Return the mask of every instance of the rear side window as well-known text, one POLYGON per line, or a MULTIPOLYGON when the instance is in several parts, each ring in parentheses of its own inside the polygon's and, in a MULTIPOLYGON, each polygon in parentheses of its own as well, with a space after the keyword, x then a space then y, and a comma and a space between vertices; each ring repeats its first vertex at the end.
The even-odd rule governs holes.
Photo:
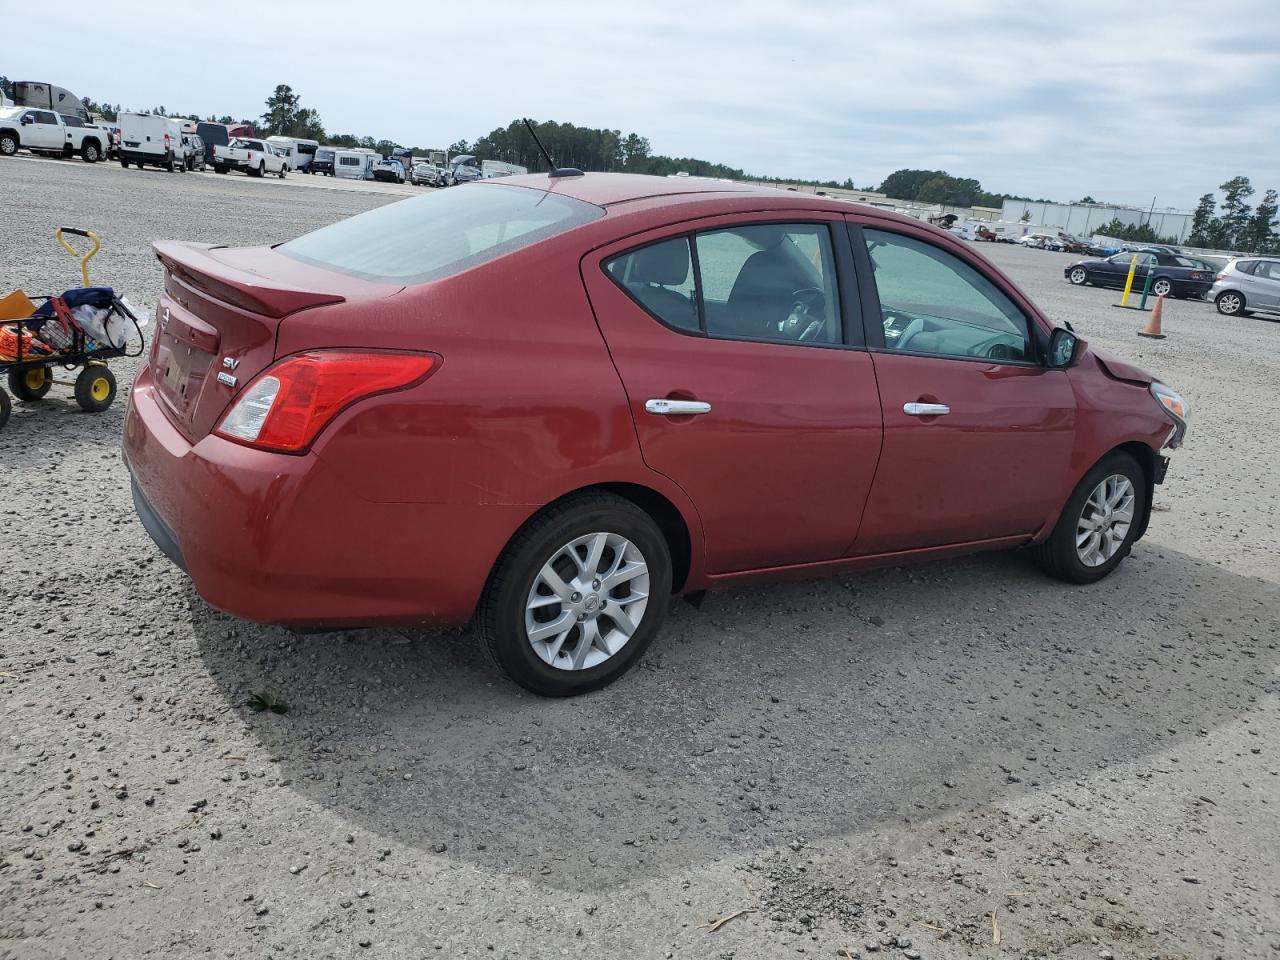
POLYGON ((717 338, 831 346, 843 342, 841 308, 830 230, 826 223, 761 223, 710 230, 657 242, 613 257, 604 264, 607 274, 653 316, 675 330, 717 338))
POLYGON ((601 208, 575 199, 535 189, 485 184, 441 191, 383 206, 297 238, 276 248, 282 253, 308 263, 370 280, 411 284, 444 278, 592 221, 605 213, 601 208))
POLYGON ((1255 270, 1259 263, 1259 261, 1242 261, 1236 263, 1235 268, 1240 272, 1251 275, 1254 274, 1255 270))

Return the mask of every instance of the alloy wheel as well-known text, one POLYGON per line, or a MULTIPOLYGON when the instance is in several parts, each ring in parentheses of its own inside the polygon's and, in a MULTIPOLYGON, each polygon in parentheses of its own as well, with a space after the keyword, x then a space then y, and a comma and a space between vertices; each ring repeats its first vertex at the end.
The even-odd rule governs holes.
POLYGON ((1113 474, 1099 483, 1086 501, 1077 522, 1076 535, 1076 548, 1079 559, 1086 567, 1098 567, 1112 559, 1124 543, 1134 519, 1135 489, 1129 478, 1120 474, 1113 474))
POLYGON ((1233 315, 1239 312, 1242 306, 1242 301, 1239 295, 1235 293, 1230 292, 1222 295, 1218 298, 1217 305, 1220 312, 1227 315, 1233 315))
POLYGON ((1158 280, 1153 284, 1152 291, 1156 296, 1166 296, 1170 294, 1172 290, 1172 285, 1170 281, 1162 278, 1158 280))
POLYGON ((563 670, 583 670, 598 666, 619 653, 641 625, 649 600, 650 578, 648 565, 637 545, 616 533, 596 532, 575 538, 555 551, 537 573, 526 600, 525 619, 526 638, 540 659, 551 666, 563 670))
POLYGON ((1087 271, 1082 267, 1075 267, 1070 274, 1070 281, 1074 284, 1083 284, 1087 278, 1087 271))

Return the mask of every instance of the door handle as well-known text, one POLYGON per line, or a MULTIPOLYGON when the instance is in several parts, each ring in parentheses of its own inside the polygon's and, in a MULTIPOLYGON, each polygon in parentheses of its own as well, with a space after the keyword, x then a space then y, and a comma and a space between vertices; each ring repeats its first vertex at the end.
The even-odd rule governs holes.
POLYGON ((903 411, 907 415, 920 417, 945 415, 950 413, 950 408, 948 404, 935 403, 909 402, 904 404, 903 411))
POLYGON ((705 414, 711 412, 711 403, 698 401, 660 399, 648 399, 645 404, 645 409, 648 413, 662 416, 693 415, 705 414))

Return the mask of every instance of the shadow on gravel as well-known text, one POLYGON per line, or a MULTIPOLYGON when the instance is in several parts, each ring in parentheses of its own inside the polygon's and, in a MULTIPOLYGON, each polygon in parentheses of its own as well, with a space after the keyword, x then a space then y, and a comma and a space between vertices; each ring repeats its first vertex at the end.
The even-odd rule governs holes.
POLYGON ((304 637, 224 619, 191 595, 195 631, 207 667, 229 701, 241 707, 250 690, 271 689, 292 705, 285 717, 241 711, 246 725, 301 796, 382 837, 428 850, 446 843, 446 855, 491 871, 516 873, 556 887, 611 885, 779 843, 931 818, 951 808, 987 803, 1129 761, 1238 718, 1264 693, 1279 658, 1274 622, 1280 591, 1275 584, 1231 574, 1174 551, 1143 545, 1115 576, 1092 588, 1071 588, 1043 578, 1017 555, 1002 555, 841 580, 709 596, 701 612, 682 604, 639 668, 608 690, 571 701, 538 700, 492 675, 469 633, 427 636, 386 630, 304 637))

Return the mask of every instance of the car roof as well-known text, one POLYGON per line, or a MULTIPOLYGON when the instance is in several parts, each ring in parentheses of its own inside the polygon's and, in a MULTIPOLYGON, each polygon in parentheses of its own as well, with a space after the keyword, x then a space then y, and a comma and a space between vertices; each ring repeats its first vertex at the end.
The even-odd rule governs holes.
POLYGON ((871 205, 810 193, 711 178, 689 177, 669 177, 635 174, 603 173, 587 173, 553 178, 546 174, 528 174, 478 181, 482 185, 494 184, 532 188, 570 197, 608 209, 624 208, 628 204, 641 205, 647 210, 723 199, 734 206, 750 208, 752 203, 761 203, 769 209, 829 210, 834 212, 868 214, 886 220, 922 226, 927 222, 871 205))

